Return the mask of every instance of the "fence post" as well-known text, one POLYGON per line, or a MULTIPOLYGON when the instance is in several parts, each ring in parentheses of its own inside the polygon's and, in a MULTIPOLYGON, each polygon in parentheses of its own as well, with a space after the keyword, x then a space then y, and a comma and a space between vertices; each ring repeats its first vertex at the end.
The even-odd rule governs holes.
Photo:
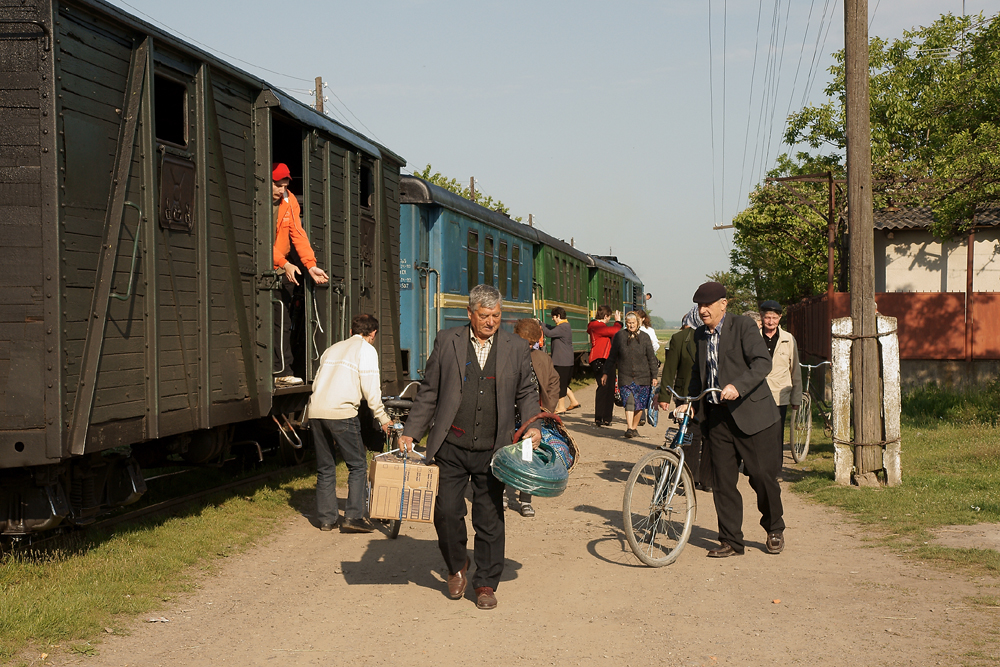
POLYGON ((850 486, 853 467, 853 448, 848 444, 851 440, 851 385, 850 376, 852 339, 837 336, 850 336, 853 332, 853 321, 851 317, 833 319, 831 327, 832 335, 831 344, 832 391, 832 410, 835 476, 836 483, 850 486))
POLYGON ((899 347, 896 318, 878 315, 877 322, 881 355, 881 362, 884 438, 886 443, 883 455, 883 465, 886 472, 886 486, 897 486, 901 484, 901 457, 900 424, 901 400, 899 347))

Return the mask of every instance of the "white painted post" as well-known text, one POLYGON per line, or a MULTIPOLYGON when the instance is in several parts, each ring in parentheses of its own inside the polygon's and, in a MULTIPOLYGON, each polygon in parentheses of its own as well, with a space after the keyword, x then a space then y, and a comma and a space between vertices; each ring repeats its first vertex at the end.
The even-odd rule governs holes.
POLYGON ((900 424, 901 401, 899 348, 896 318, 878 315, 877 320, 882 365, 883 409, 884 438, 886 442, 883 455, 883 462, 886 473, 886 486, 897 486, 901 484, 901 457, 900 424))
POLYGON ((851 317, 833 319, 832 325, 831 356, 832 380, 832 414, 834 447, 835 481, 840 484, 850 485, 853 468, 853 449, 847 443, 851 441, 851 381, 850 377, 852 340, 836 336, 850 336, 853 332, 853 321, 851 317))

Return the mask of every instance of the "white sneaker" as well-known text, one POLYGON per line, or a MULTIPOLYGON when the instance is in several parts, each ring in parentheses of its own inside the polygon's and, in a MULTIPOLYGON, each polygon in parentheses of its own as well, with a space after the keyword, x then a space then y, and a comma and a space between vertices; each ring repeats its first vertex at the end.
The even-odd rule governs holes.
POLYGON ((287 376, 279 376, 274 379, 274 383, 275 387, 283 387, 296 386, 304 384, 303 379, 289 375, 287 376))

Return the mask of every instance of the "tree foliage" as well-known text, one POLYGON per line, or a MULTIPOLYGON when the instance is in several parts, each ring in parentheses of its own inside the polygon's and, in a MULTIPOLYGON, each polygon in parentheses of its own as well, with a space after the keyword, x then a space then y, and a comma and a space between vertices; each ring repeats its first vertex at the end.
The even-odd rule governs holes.
MULTIPOLYGON (((509 209, 500 199, 495 200, 478 190, 474 192, 468 187, 462 185, 456 178, 447 178, 437 171, 432 170, 432 165, 428 164, 421 172, 414 172, 414 176, 439 186, 453 193, 470 200, 484 207, 510 217, 509 209)), ((521 217, 514 218, 518 223, 522 221, 521 217)))
MULTIPOLYGON (((873 37, 869 50, 873 180, 881 182, 873 189, 876 207, 896 205, 923 205, 933 207, 936 221, 931 231, 942 240, 968 232, 975 212, 1000 200, 1000 57, 1000 17, 944 15, 929 27, 904 32, 904 37, 891 42, 873 37)), ((811 106, 790 117, 784 141, 790 145, 802 142, 813 148, 829 147, 841 154, 845 147, 845 78, 844 51, 839 51, 831 71, 833 79, 825 92, 829 99, 821 106, 811 106)))
MULTIPOLYGON (((869 53, 873 196, 875 208, 902 206, 930 206, 935 212, 932 233, 941 240, 968 233, 975 213, 1000 201, 1000 56, 1000 15, 959 17, 947 13, 930 26, 904 32, 903 38, 890 41, 875 37, 870 40, 869 53)), ((750 196, 750 205, 732 220, 736 230, 731 258, 733 286, 760 299, 774 299, 786 304, 823 291, 827 283, 827 183, 760 184, 750 196)), ((810 105, 789 117, 784 138, 785 145, 805 147, 801 153, 781 155, 769 178, 831 172, 841 180, 846 174, 845 53, 838 51, 824 104, 810 105)), ((845 198, 838 194, 838 219, 846 206, 845 198)))

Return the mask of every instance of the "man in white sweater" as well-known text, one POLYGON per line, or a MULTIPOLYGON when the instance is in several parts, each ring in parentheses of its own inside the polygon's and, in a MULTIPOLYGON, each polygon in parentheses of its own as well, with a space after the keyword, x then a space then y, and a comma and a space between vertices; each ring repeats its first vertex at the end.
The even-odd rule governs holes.
POLYGON ((387 433, 392 424, 382 405, 378 354, 372 344, 378 331, 378 320, 371 315, 359 313, 351 322, 351 337, 328 348, 321 357, 307 412, 311 425, 317 460, 317 482, 316 491, 318 515, 321 530, 330 531, 339 523, 341 532, 372 532, 374 527, 365 514, 366 470, 366 452, 361 436, 358 415, 360 401, 365 400, 387 433), (333 448, 348 467, 348 497, 344 520, 340 523, 336 489, 336 461, 333 448))

